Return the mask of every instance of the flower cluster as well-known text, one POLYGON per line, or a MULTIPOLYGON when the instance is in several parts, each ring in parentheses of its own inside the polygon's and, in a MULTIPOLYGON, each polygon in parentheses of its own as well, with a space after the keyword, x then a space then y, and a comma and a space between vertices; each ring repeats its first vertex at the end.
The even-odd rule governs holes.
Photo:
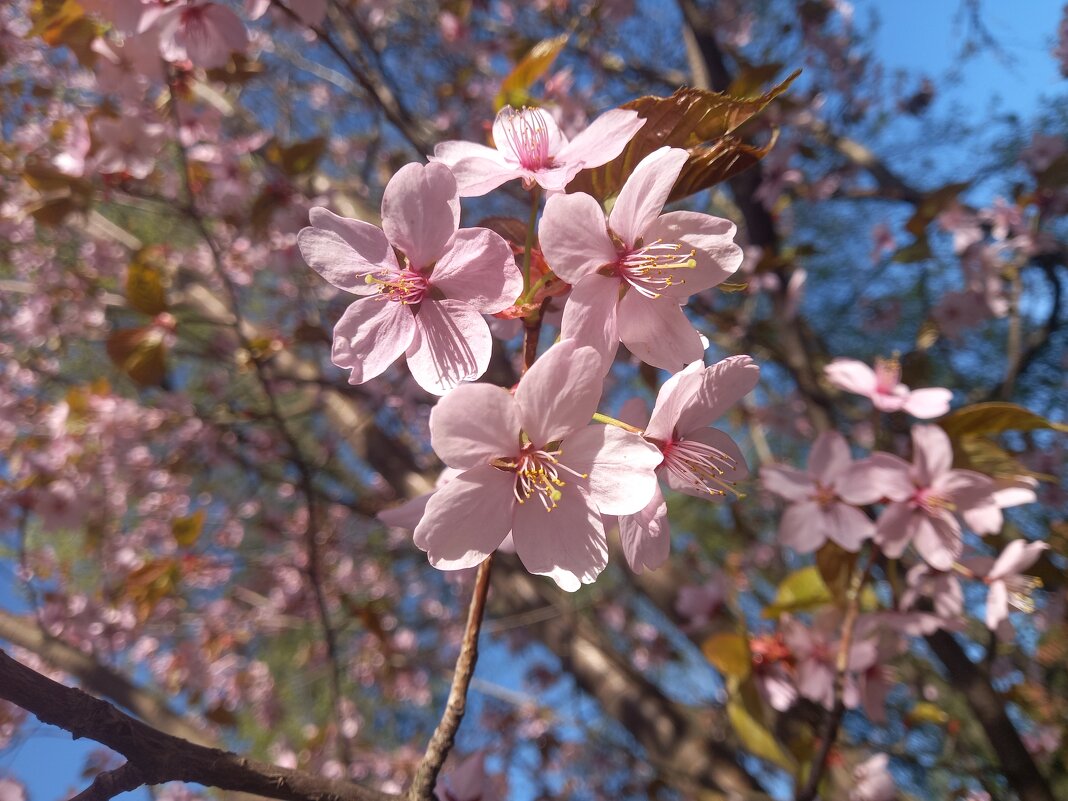
POLYGON ((357 296, 335 325, 332 358, 358 385, 382 374, 402 354, 416 383, 441 398, 430 415, 431 445, 448 468, 437 490, 385 519, 414 526, 414 542, 438 569, 473 568, 509 539, 527 570, 550 577, 570 592, 596 579, 607 563, 607 528, 618 525, 626 559, 635 572, 658 567, 669 553, 666 506, 658 478, 677 491, 706 498, 722 498, 747 472, 746 460, 728 434, 708 426, 755 386, 759 371, 748 356, 736 356, 706 368, 702 360, 706 343, 682 311, 687 298, 723 282, 742 263, 733 223, 701 213, 661 211, 690 154, 684 149, 662 147, 639 161, 607 214, 594 196, 562 192, 582 170, 600 166, 619 155, 645 121, 633 111, 618 109, 607 112, 569 141, 546 110, 503 108, 493 126, 494 148, 467 142, 442 142, 428 165, 406 164, 388 183, 382 201, 381 228, 316 207, 297 241, 306 262, 334 287, 357 296), (560 279, 572 286, 563 307, 558 341, 531 364, 532 349, 524 347, 523 374, 513 390, 475 381, 486 373, 494 346, 485 315, 523 316, 525 330, 539 332, 544 321, 536 299, 539 286, 560 279), (621 342, 647 365, 677 372, 663 386, 645 429, 597 414, 604 382, 621 342), (517 248, 488 228, 460 228, 460 198, 482 194, 518 178, 536 203, 547 194, 540 222, 532 215, 526 246, 517 248), (534 284, 531 269, 535 234, 544 269, 534 284))

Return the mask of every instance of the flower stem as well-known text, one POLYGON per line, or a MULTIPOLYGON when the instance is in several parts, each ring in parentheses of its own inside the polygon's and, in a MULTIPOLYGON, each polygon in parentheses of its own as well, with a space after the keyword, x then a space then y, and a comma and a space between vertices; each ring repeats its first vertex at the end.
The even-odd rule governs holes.
POLYGON ((432 801, 434 788, 439 773, 453 745, 457 731, 466 711, 466 698, 478 655, 478 639, 490 584, 492 553, 479 566, 462 641, 445 710, 441 720, 431 738, 407 795, 408 801, 432 801))
POLYGON ((630 432, 640 434, 644 433, 643 429, 636 427, 614 418, 600 413, 593 413, 593 421, 618 427, 630 432))
POLYGON ((531 277, 530 272, 532 251, 534 244, 540 193, 537 184, 530 191, 531 204, 526 237, 522 268, 523 284, 523 298, 527 298, 531 287, 531 277))

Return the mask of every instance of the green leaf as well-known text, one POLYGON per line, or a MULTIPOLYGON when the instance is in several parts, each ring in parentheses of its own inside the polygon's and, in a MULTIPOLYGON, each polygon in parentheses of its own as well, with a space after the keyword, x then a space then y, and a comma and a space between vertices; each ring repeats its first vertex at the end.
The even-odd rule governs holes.
POLYGON ((891 257, 892 261, 900 263, 913 263, 926 260, 932 256, 932 252, 927 238, 925 233, 919 236, 915 241, 898 249, 891 257))
POLYGON ((725 676, 743 679, 750 674, 751 666, 751 655, 747 637, 736 633, 724 632, 708 638, 702 643, 702 651, 710 663, 725 676))
POLYGON ((647 155, 665 145, 690 150, 691 157, 682 170, 670 199, 678 199, 724 180, 752 165, 770 150, 771 145, 760 148, 745 144, 735 133, 740 126, 758 114, 773 100, 786 90, 801 72, 796 71, 770 91, 758 97, 740 97, 693 88, 681 88, 669 97, 645 96, 624 104, 620 108, 635 110, 646 122, 619 156, 604 166, 582 171, 568 186, 567 192, 587 192, 602 201, 617 194, 638 163, 647 155))
POLYGON ((507 105, 518 107, 527 104, 530 98, 529 89, 551 66, 568 42, 570 34, 562 34, 555 37, 544 39, 536 43, 505 78, 495 99, 495 110, 507 105))
POLYGON ((727 703, 728 717, 743 747, 752 754, 791 772, 796 768, 791 758, 783 749, 771 733, 763 724, 750 714, 743 704, 733 699, 727 703))
POLYGON ((833 596, 822 578, 818 567, 814 565, 802 568, 790 574, 780 583, 773 603, 764 609, 763 618, 776 618, 787 612, 809 611, 833 602, 833 596))
POLYGON ((194 545, 202 532, 205 518, 205 511, 201 508, 191 515, 177 518, 172 521, 171 527, 173 536, 178 545, 187 548, 194 545))
POLYGON ((326 150, 327 140, 323 137, 316 137, 311 139, 286 145, 273 141, 266 146, 265 155, 267 161, 277 167, 289 177, 296 177, 311 171, 326 150))
POLYGON ((1039 429, 1050 429, 1062 432, 1068 432, 1068 425, 1051 421, 1040 415, 1016 404, 1004 402, 986 402, 963 407, 951 413, 941 420, 940 424, 952 439, 965 435, 994 434, 1009 431, 1027 431, 1039 429))
POLYGON ((127 300, 130 307, 147 315, 154 316, 168 309, 166 298, 162 270, 158 263, 159 254, 158 249, 151 247, 140 250, 128 266, 125 286, 127 300))
POLYGON ((836 602, 844 603, 847 595, 858 554, 848 552, 834 542, 829 541, 816 552, 816 566, 825 585, 836 602))

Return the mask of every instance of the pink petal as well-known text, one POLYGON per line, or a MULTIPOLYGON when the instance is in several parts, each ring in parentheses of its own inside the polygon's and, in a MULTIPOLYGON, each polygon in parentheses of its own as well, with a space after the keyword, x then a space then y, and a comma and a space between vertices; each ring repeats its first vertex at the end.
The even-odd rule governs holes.
POLYGON ((564 489, 556 507, 549 511, 534 499, 516 506, 512 529, 517 553, 527 570, 535 574, 549 576, 565 591, 574 592, 584 583, 593 583, 607 564, 607 543, 601 518, 586 490, 580 483, 569 483, 564 489))
POLYGON ((693 403, 703 382, 705 367, 702 361, 698 360, 688 365, 682 370, 671 375, 660 388, 645 434, 651 439, 666 443, 676 438, 676 425, 685 408, 693 403))
POLYGON ((427 504, 434 493, 433 491, 421 495, 390 508, 378 512, 376 518, 387 526, 414 530, 424 515, 427 504))
POLYGON ((696 212, 682 211, 663 214, 653 222, 645 232, 644 239, 646 243, 657 240, 669 243, 681 243, 685 250, 693 250, 696 265, 693 269, 677 271, 683 280, 663 290, 663 295, 684 298, 720 284, 737 271, 743 260, 742 249, 733 241, 737 227, 727 220, 696 212))
POLYGON ((911 465, 898 457, 888 453, 876 452, 866 459, 855 462, 847 473, 839 476, 834 483, 835 492, 847 503, 860 506, 878 502, 881 498, 887 498, 892 501, 902 502, 911 498, 915 491, 911 478, 911 465))
POLYGON ((809 500, 815 490, 815 485, 808 473, 804 472, 792 467, 783 465, 766 465, 760 468, 760 479, 765 489, 788 501, 795 502, 809 500))
POLYGON ((842 503, 836 503, 824 512, 826 537, 835 542, 847 551, 854 553, 859 551, 864 541, 873 537, 875 532, 875 524, 860 510, 842 503))
POLYGON ((949 389, 938 388, 912 390, 903 406, 904 411, 915 417, 922 419, 929 419, 942 416, 949 411, 953 393, 949 389))
MULTIPOLYGON (((958 512, 981 506, 997 508, 993 495, 997 485, 990 477, 971 470, 954 469, 937 475, 931 483, 931 488, 939 494, 949 497, 955 504, 958 512)), ((1000 528, 1000 511, 997 516, 997 528, 1000 528)), ((995 529, 978 533, 994 533, 995 529)))
POLYGON ((846 391, 871 398, 876 394, 877 380, 874 372, 871 367, 862 362, 851 359, 837 358, 824 367, 824 373, 831 384, 846 391))
POLYGON ((364 298, 351 303, 335 326, 332 353, 332 362, 339 367, 351 369, 349 384, 361 384, 379 375, 404 352, 416 333, 416 325, 411 309, 401 304, 372 298, 364 298))
POLYGON ((678 148, 662 147, 642 159, 627 180, 620 192, 609 218, 609 226, 628 246, 634 246, 661 212, 674 184, 689 156, 688 151, 678 148))
POLYGON ((474 308, 462 301, 446 299, 441 301, 425 300, 420 303, 415 318, 416 331, 406 352, 408 366, 417 383, 424 389, 433 394, 442 395, 465 381, 475 380, 484 374, 488 366, 492 349, 492 337, 486 322, 474 308))
POLYGON ((427 505, 426 512, 415 530, 413 539, 416 546, 427 552, 430 563, 440 570, 457 570, 476 566, 498 547, 511 528, 515 499, 513 494, 514 474, 486 465, 481 465, 461 474, 433 494, 427 505))
POLYGON ((914 530, 912 541, 918 553, 932 568, 942 571, 951 570, 955 561, 961 554, 963 547, 960 527, 955 518, 948 511, 936 515, 914 514, 911 523, 914 530))
POLYGON ((978 504, 965 509, 959 510, 967 526, 977 534, 982 536, 997 533, 1001 529, 1004 522, 1002 512, 991 496, 986 503, 978 504))
POLYGON ((985 621, 990 631, 995 631, 1003 620, 1008 618, 1008 589, 1004 581, 995 581, 990 584, 986 601, 985 621))
POLYGON ((834 431, 826 431, 819 435, 812 447, 808 460, 808 471, 821 485, 828 487, 833 486, 837 478, 846 474, 849 470, 852 460, 848 444, 842 435, 834 431))
POLYGON ((564 307, 561 326, 561 338, 573 340, 579 345, 591 346, 600 353, 602 360, 600 374, 604 375, 610 368, 618 347, 618 295, 620 284, 618 278, 592 274, 582 279, 573 287, 564 307))
POLYGON ((600 166, 615 158, 620 154, 637 131, 642 128, 646 121, 633 110, 613 109, 602 114, 557 153, 555 160, 559 163, 580 163, 584 169, 600 166))
POLYGON ((932 486, 935 479, 950 470, 952 466, 952 447, 948 436, 940 427, 932 425, 914 425, 911 430, 913 449, 913 460, 916 470, 918 483, 924 487, 932 486))
POLYGON ((548 198, 539 225, 538 234, 542 251, 550 268, 560 277, 569 283, 574 284, 600 267, 615 263, 617 256, 616 249, 608 235, 603 211, 597 201, 585 193, 568 194, 557 194, 548 198))
POLYGON ((503 158, 497 149, 472 142, 457 140, 438 143, 434 149, 434 155, 429 161, 443 163, 451 169, 460 161, 470 159, 479 159, 493 161, 499 168, 505 166, 503 158))
POLYGON ((914 513, 909 503, 903 502, 896 502, 888 504, 880 515, 876 523, 876 531, 875 540, 887 557, 896 559, 901 556, 911 539, 913 532, 913 518, 924 516, 919 512, 914 513))
POLYGON ((726 358, 704 369, 695 397, 681 409, 675 428, 679 435, 683 436, 696 429, 704 428, 719 418, 753 389, 759 379, 759 368, 748 355, 739 355, 726 358))
POLYGON ((492 385, 480 383, 460 386, 440 399, 431 411, 429 423, 432 447, 441 460, 453 468, 469 469, 495 458, 518 456, 520 448, 520 424, 515 400, 507 390, 492 385))
POLYGON ((601 357, 593 348, 579 346, 571 340, 563 340, 553 346, 537 360, 520 381, 515 393, 522 428, 537 447, 562 439, 590 423, 599 402, 602 388, 601 357))
POLYGON ((686 316, 678 302, 668 297, 652 300, 631 289, 620 302, 618 322, 620 339, 634 355, 642 361, 655 367, 673 372, 680 370, 690 362, 703 359, 704 345, 700 336, 686 316))
POLYGON ((448 298, 466 302, 481 313, 492 314, 512 306, 522 291, 523 281, 509 245, 501 236, 485 228, 459 229, 446 251, 435 265, 430 280, 431 286, 440 290, 448 298))
POLYGON ((1009 543, 998 557, 988 576, 991 580, 1001 579, 1007 576, 1021 573, 1032 566, 1038 559, 1044 551, 1050 547, 1046 542, 1028 542, 1022 539, 1016 539, 1009 543))
POLYGON ((244 51, 248 44, 248 36, 246 28, 240 18, 231 9, 216 3, 208 3, 203 6, 202 14, 211 23, 218 38, 232 51, 244 51))
POLYGON ((382 202, 382 226, 390 242, 407 256, 413 269, 420 270, 429 266, 443 255, 450 240, 458 230, 460 211, 456 180, 447 166, 436 163, 427 164, 409 163, 400 169, 390 180, 385 189, 382 202))
POLYGON ((622 548, 628 564, 633 572, 640 575, 646 569, 655 570, 667 560, 670 552, 670 531, 666 503, 658 486, 651 500, 642 510, 632 515, 619 516, 619 532, 622 548))
POLYGON ((800 553, 809 553, 820 547, 826 541, 826 533, 823 526, 823 521, 818 502, 808 500, 792 504, 783 513, 778 532, 780 543, 800 553))
POLYGON ((437 146, 462 144, 480 148, 494 155, 490 157, 467 155, 452 162, 451 152, 447 151, 445 156, 434 160, 447 165, 454 174, 457 184, 457 192, 460 197, 475 197, 484 195, 510 180, 521 177, 526 173, 518 166, 507 164, 496 150, 471 143, 447 142, 437 146))
POLYGON ((562 452, 561 461, 574 471, 588 475, 588 487, 591 499, 602 514, 625 515, 637 513, 649 502, 658 486, 655 469, 663 459, 660 450, 637 434, 613 426, 589 425, 566 438, 561 445, 562 452))
POLYGON ((364 222, 340 217, 321 207, 314 207, 308 212, 312 226, 301 230, 297 238, 298 246, 305 261, 332 285, 351 293, 363 295, 378 293, 379 286, 366 281, 368 276, 400 272, 394 254, 385 235, 379 228, 364 222))

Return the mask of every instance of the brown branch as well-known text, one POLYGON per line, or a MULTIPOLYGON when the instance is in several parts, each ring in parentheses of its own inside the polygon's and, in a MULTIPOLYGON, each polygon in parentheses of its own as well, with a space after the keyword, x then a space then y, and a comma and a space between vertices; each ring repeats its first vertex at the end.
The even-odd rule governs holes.
POLYGON ((118 768, 102 772, 95 777, 89 787, 72 797, 70 801, 107 801, 119 794, 136 789, 146 784, 146 779, 139 769, 128 762, 118 768))
POLYGON ((462 643, 444 713, 428 744, 425 754, 417 770, 408 794, 409 801, 431 801, 437 777, 454 742, 456 733, 465 714, 467 693, 478 657, 478 639, 488 595, 493 554, 480 564, 477 573, 462 643))
POLYGON ((1045 778, 1041 773, 1019 735, 1005 708, 1006 702, 994 689, 985 670, 970 659, 952 634, 940 630, 926 637, 927 642, 946 669, 956 690, 964 695, 985 733, 1009 786, 1022 801, 1054 801, 1054 796, 1045 778))
POLYGON ((109 703, 54 681, 21 664, 0 650, 0 697, 30 712, 43 722, 66 730, 76 739, 85 737, 105 745, 125 757, 141 775, 145 784, 157 784, 169 781, 191 782, 220 789, 251 793, 284 801, 388 801, 397 797, 347 781, 329 780, 301 771, 282 768, 219 749, 202 746, 160 731, 122 712, 109 703))
POLYGON ((796 801, 813 801, 816 797, 823 777, 828 766, 828 758, 837 739, 838 732, 845 712, 845 682, 849 664, 849 656, 859 612, 860 593, 876 560, 877 553, 871 557, 863 570, 855 569, 847 594, 847 607, 842 634, 836 658, 834 685, 834 706, 824 725, 819 750, 813 760, 807 780, 796 796, 796 801))
POLYGON ((165 703, 117 672, 100 664, 94 657, 49 635, 33 621, 0 610, 0 638, 32 652, 53 667, 72 676, 94 693, 108 698, 163 732, 202 745, 207 745, 212 741, 207 733, 173 710, 165 703))

